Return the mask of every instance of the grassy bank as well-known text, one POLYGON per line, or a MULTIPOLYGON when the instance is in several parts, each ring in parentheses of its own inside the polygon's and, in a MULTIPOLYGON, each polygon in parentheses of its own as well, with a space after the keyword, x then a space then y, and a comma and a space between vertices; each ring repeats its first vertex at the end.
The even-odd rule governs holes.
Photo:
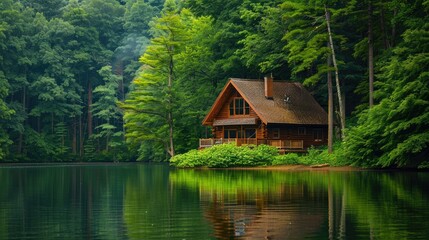
POLYGON ((280 155, 275 147, 265 145, 253 146, 236 146, 232 144, 223 144, 200 150, 192 150, 184 154, 177 155, 170 160, 171 164, 178 167, 208 167, 212 168, 233 167, 262 166, 285 165, 309 165, 328 164, 331 166, 345 166, 349 164, 342 155, 342 151, 338 151, 334 154, 328 154, 327 149, 318 149, 310 148, 306 154, 301 154, 291 153, 280 155))

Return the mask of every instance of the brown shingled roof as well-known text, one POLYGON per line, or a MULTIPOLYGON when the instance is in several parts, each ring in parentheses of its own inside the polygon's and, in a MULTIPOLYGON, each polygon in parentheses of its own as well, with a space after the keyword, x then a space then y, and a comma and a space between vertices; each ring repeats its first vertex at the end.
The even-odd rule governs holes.
POLYGON ((299 83, 295 83, 283 81, 273 81, 273 99, 266 99, 264 93, 264 80, 256 80, 231 78, 219 95, 216 101, 207 115, 203 122, 204 125, 208 125, 213 122, 214 117, 219 111, 221 107, 226 101, 228 93, 234 88, 238 91, 265 124, 290 124, 327 125, 328 121, 327 113, 324 110, 316 101, 310 93, 299 83))

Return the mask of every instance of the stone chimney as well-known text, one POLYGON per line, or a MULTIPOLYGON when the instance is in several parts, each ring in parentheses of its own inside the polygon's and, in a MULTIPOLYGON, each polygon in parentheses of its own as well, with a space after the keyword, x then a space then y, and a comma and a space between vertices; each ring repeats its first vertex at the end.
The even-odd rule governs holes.
POLYGON ((265 97, 268 99, 273 99, 273 78, 272 76, 268 77, 269 76, 265 77, 264 76, 264 81, 265 97))

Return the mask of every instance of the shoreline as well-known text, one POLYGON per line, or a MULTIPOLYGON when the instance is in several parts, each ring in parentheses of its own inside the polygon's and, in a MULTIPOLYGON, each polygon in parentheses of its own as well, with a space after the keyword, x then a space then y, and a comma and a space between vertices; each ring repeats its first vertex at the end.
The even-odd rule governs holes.
POLYGON ((146 164, 151 165, 169 165, 170 168, 183 169, 206 170, 258 170, 281 171, 308 171, 339 172, 348 172, 371 171, 379 171, 402 172, 429 172, 429 169, 410 169, 412 168, 404 169, 395 169, 389 168, 385 169, 375 168, 365 168, 350 166, 337 166, 317 165, 313 165, 313 166, 296 164, 292 165, 284 165, 264 166, 242 167, 213 168, 204 167, 184 168, 180 168, 173 166, 166 162, 142 162, 138 161, 136 162, 42 162, 38 163, 18 162, 0 162, 0 168, 15 167, 39 167, 84 166, 114 166, 137 165, 142 165, 146 164))
MULTIPOLYGON (((275 166, 268 166, 246 167, 239 167, 225 168, 223 169, 238 170, 264 170, 283 171, 362 171, 375 170, 373 169, 365 169, 357 167, 349 166, 319 166, 297 165, 277 165, 275 166)), ((222 169, 220 168, 215 168, 218 169, 222 169)))

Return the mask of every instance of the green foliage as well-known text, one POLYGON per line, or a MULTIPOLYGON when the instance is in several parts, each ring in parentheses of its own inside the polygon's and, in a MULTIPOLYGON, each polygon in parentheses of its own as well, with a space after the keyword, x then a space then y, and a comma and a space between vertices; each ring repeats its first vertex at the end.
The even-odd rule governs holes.
POLYGON ((95 161, 96 159, 96 152, 95 143, 93 139, 94 138, 91 138, 87 140, 84 145, 84 161, 95 161))
MULTIPOLYGON (((27 161, 32 161, 36 160, 45 162, 54 160, 54 156, 57 154, 56 152, 58 141, 54 139, 49 135, 45 133, 39 133, 30 128, 27 127, 25 131, 25 145, 24 154, 26 151, 26 156, 22 157, 27 161)), ((19 157, 21 156, 16 156, 19 157)))
POLYGON ((93 93, 97 98, 96 102, 92 106, 92 112, 94 116, 100 119, 103 123, 96 127, 97 133, 93 136, 96 138, 103 139, 105 142, 105 151, 109 153, 109 146, 114 145, 121 144, 118 142, 114 142, 111 140, 121 140, 122 133, 122 129, 117 129, 114 123, 121 122, 122 116, 122 112, 117 105, 118 100, 117 95, 117 90, 119 86, 119 82, 121 81, 121 77, 114 74, 112 72, 111 66, 105 66, 98 71, 105 81, 104 85, 100 85, 94 89, 93 93), (116 136, 116 138, 112 137, 116 136))
MULTIPOLYGON (((331 25, 340 72, 348 109, 346 114, 357 113, 358 123, 348 131, 348 139, 329 156, 326 151, 310 150, 307 157, 300 157, 299 163, 309 164, 327 162, 333 165, 352 164, 369 167, 427 167, 428 143, 428 87, 427 26, 428 6, 427 1, 406 2, 402 1, 309 1, 293 0, 227 1, 193 0, 182 1, 142 0, 71 0, 23 1, 1 0, 0 5, 0 159, 23 159, 41 161, 84 159, 86 153, 92 159, 120 159, 119 152, 135 153, 134 159, 148 161, 169 159, 166 152, 182 153, 197 148, 198 137, 207 137, 206 129, 199 125, 228 77, 259 78, 264 74, 273 74, 275 78, 297 81, 312 85, 315 98, 325 107, 326 100, 325 74, 330 70, 325 62, 329 55, 324 12, 325 3, 332 14, 331 25), (367 111, 367 104, 357 105, 368 100, 368 6, 370 2, 373 7, 372 23, 374 39, 375 83, 375 107, 367 111), (125 100, 125 113, 127 148, 124 142, 122 113, 117 109, 116 102, 125 100), (83 145, 93 146, 90 152, 80 149, 83 145), (94 139, 92 144, 87 144, 91 134, 94 139)), ((279 156, 277 162, 295 162, 294 157, 279 156)), ((235 160, 224 159, 225 165, 235 160)))
POLYGON ((272 165, 290 165, 299 164, 299 155, 295 153, 287 153, 289 154, 280 155, 276 156, 272 162, 272 165))
POLYGON ((283 155, 279 155, 274 158, 271 165, 295 165, 295 164, 311 166, 311 165, 328 164, 331 166, 347 166, 351 164, 351 163, 347 156, 344 152, 344 145, 340 142, 334 143, 334 149, 333 153, 329 154, 327 147, 320 148, 316 148, 312 147, 308 149, 308 152, 299 155, 296 153, 288 153, 283 155))
POLYGON ((288 55, 284 54, 282 38, 285 33, 286 35, 287 28, 285 27, 287 24, 282 16, 282 10, 276 6, 274 7, 267 4, 255 3, 243 8, 240 10, 241 18, 249 29, 244 30, 240 33, 243 35, 243 39, 238 42, 244 46, 236 51, 237 53, 244 62, 247 67, 259 69, 261 73, 270 73, 274 72, 275 75, 284 74, 280 71, 284 71, 283 66, 288 63, 286 59, 288 55), (250 28, 257 28, 254 30, 250 28))
POLYGON ((58 156, 56 160, 62 161, 65 156, 65 155, 69 149, 69 147, 65 145, 65 139, 67 135, 67 130, 66 125, 64 122, 60 122, 55 125, 55 135, 57 146, 55 153, 58 156))
POLYGON ((171 154, 175 152, 185 152, 196 147, 198 137, 202 131, 200 123, 212 98, 209 91, 211 84, 210 78, 207 77, 206 66, 210 64, 211 51, 209 47, 210 41, 207 37, 211 32, 211 19, 206 17, 196 18, 188 9, 174 10, 169 3, 169 8, 163 11, 162 16, 155 19, 151 24, 152 39, 140 61, 144 64, 139 75, 133 82, 133 88, 124 104, 126 135, 128 144, 139 151, 139 160, 166 160, 166 153, 171 154))
POLYGON ((273 147, 265 145, 254 146, 250 145, 242 146, 238 147, 232 144, 222 144, 220 145, 216 145, 212 147, 200 150, 192 150, 187 153, 174 156, 170 161, 172 165, 179 167, 199 167, 206 166, 212 168, 219 168, 243 166, 264 166, 271 165, 272 158, 278 155, 277 149, 273 147))
MULTIPOLYGON (((76 153, 83 153, 82 144, 89 136, 90 130, 83 113, 90 111, 88 104, 92 91, 101 85, 96 94, 105 95, 101 91, 104 76, 96 70, 106 65, 114 65, 114 71, 121 73, 123 65, 114 62, 113 53, 122 42, 125 8, 119 1, 113 0, 103 1, 95 0, 75 1, 52 0, 44 1, 16 1, 5 0, 0 3, 0 124, 2 131, 0 136, 2 157, 6 147, 10 159, 31 159, 37 161, 76 160, 76 153), (64 125, 60 127, 67 130, 67 134, 58 139, 58 134, 53 126, 57 123, 60 118, 64 125), (10 119, 3 124, 3 115, 9 114, 10 119), (31 152, 27 149, 39 147, 40 151, 35 149, 31 152), (54 152, 44 150, 53 146, 54 152)), ((113 127, 122 131, 122 122, 119 116, 107 126, 105 116, 98 111, 93 122, 96 129, 101 121, 101 135, 106 136, 105 132, 113 127)), ((96 96, 95 106, 101 98, 100 105, 109 95, 104 97, 96 96)), ((124 138, 116 138, 115 145, 119 144, 124 138)), ((125 89, 124 84, 121 93, 123 98, 125 89)), ((114 133, 108 137, 114 138, 114 133)))
POLYGON ((8 147, 12 142, 9 138, 8 133, 7 135, 6 129, 7 125, 6 122, 10 120, 12 115, 15 113, 12 109, 10 109, 4 100, 5 98, 8 94, 8 84, 4 76, 3 72, 0 71, 0 125, 0 160, 1 160, 6 156, 8 147))
POLYGON ((300 163, 306 165, 314 165, 330 163, 330 155, 326 153, 328 152, 326 151, 322 151, 321 149, 317 149, 312 147, 310 149, 309 147, 307 154, 306 154, 300 158, 300 163))
MULTIPOLYGON (((428 41, 424 40, 429 34, 429 25, 420 19, 408 19, 409 29, 404 32, 403 37, 404 41, 393 49, 393 54, 380 69, 380 79, 377 83, 378 89, 374 94, 380 102, 371 109, 360 114, 358 125, 350 130, 345 145, 346 153, 352 160, 354 164, 366 167, 427 167, 428 163, 427 156, 429 152, 429 133, 425 130, 429 129, 429 86, 427 80, 429 76, 429 48, 428 41)), ((416 11, 421 9, 413 9, 416 11)))

